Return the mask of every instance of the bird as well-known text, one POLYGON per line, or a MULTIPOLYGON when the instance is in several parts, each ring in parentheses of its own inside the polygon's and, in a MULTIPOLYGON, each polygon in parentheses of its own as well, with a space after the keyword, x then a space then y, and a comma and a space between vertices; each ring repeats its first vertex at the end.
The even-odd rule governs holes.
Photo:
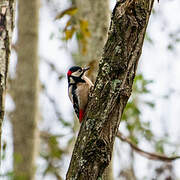
POLYGON ((93 83, 91 81, 85 74, 89 69, 89 67, 81 68, 83 67, 78 66, 74 66, 70 68, 67 73, 68 85, 68 94, 71 102, 72 102, 74 110, 78 118, 81 124, 84 114, 87 104, 88 100, 88 95, 91 87, 93 87, 93 83))

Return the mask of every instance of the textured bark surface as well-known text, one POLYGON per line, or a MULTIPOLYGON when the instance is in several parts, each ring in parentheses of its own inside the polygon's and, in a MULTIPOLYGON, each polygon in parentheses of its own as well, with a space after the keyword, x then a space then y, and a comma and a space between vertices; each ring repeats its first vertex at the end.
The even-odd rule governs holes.
MULTIPOLYGON (((5 93, 7 81, 8 71, 9 59, 10 57, 12 33, 14 25, 14 9, 15 5, 14 4, 14 0, 1 0, 0 3, 0 148, 1 146, 1 142, 2 124, 4 116, 4 109, 5 93)), ((1 148, 0 150, 1 152, 1 148)))
POLYGON ((80 130, 75 146, 70 165, 66 178, 67 180, 74 179, 82 180, 86 179, 90 180, 101 179, 104 170, 110 162, 113 148, 114 141, 120 122, 123 111, 128 99, 130 96, 138 62, 142 49, 146 29, 154 0, 119 0, 116 5, 113 12, 109 32, 108 39, 104 48, 104 52, 100 61, 99 70, 94 89, 90 96, 86 114, 82 124, 80 130))
POLYGON ((15 103, 15 109, 12 114, 11 118, 13 125, 13 130, 14 162, 14 171, 15 179, 34 179, 35 167, 35 162, 37 134, 38 93, 38 28, 39 6, 39 0, 33 0, 29 1, 19 0, 18 3, 18 37, 17 50, 18 62, 16 68, 16 78, 12 83, 12 87, 11 94, 15 103))
MULTIPOLYGON (((82 54, 78 60, 79 62, 78 63, 82 65, 90 65, 91 67, 87 75, 88 75, 94 83, 97 71, 99 59, 101 58, 103 50, 104 45, 107 39, 108 27, 109 27, 110 19, 109 0, 80 0, 75 0, 75 5, 78 9, 77 15, 78 19, 80 19, 84 20, 88 22, 88 29, 90 33, 90 37, 88 38, 87 39, 86 47, 87 51, 84 55, 82 54)), ((80 52, 82 48, 80 42, 79 44, 80 52)))

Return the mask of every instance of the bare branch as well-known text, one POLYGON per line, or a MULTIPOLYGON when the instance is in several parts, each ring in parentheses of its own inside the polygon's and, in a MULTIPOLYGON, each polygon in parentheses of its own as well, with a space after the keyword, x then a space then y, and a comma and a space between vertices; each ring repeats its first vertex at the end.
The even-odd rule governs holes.
POLYGON ((118 132, 116 136, 123 141, 129 144, 133 150, 134 150, 141 155, 149 159, 154 160, 169 162, 179 159, 180 159, 180 156, 176 156, 170 157, 163 155, 158 154, 156 153, 152 153, 145 151, 141 149, 136 145, 132 143, 130 139, 126 137, 120 132, 118 132))

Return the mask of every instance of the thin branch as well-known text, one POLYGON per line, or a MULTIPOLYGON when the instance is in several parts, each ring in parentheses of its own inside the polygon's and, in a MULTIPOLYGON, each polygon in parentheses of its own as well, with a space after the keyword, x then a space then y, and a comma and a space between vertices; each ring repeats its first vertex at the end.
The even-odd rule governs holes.
POLYGON ((44 62, 50 67, 51 71, 55 72, 58 76, 58 79, 61 80, 64 76, 58 69, 54 63, 50 62, 50 60, 44 57, 41 57, 42 61, 44 62))
POLYGON ((126 137, 120 132, 118 132, 116 136, 123 141, 129 144, 133 150, 134 150, 141 155, 149 159, 154 160, 169 162, 179 159, 180 159, 180 156, 166 157, 168 156, 158 154, 156 153, 151 153, 143 150, 139 148, 139 147, 132 143, 130 139, 126 137))
POLYGON ((53 97, 52 98, 48 92, 47 88, 45 84, 42 84, 42 89, 44 94, 48 99, 52 106, 56 116, 59 121, 66 127, 71 127, 71 123, 68 122, 63 119, 61 114, 58 108, 58 104, 57 106, 55 99, 53 97))
POLYGON ((40 131, 40 137, 43 139, 48 139, 53 136, 57 138, 61 138, 65 136, 66 135, 60 134, 54 134, 56 135, 49 133, 51 132, 45 131, 40 131))

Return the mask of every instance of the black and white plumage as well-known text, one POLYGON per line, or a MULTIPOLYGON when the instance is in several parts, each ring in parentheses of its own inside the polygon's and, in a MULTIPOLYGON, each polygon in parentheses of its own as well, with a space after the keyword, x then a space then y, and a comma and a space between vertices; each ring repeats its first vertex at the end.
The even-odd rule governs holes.
POLYGON ((70 68, 67 74, 68 82, 68 91, 69 97, 73 105, 73 107, 77 116, 81 124, 82 120, 85 110, 87 104, 89 91, 93 84, 90 79, 85 76, 85 72, 90 68, 82 68, 78 66, 74 66, 70 68))

